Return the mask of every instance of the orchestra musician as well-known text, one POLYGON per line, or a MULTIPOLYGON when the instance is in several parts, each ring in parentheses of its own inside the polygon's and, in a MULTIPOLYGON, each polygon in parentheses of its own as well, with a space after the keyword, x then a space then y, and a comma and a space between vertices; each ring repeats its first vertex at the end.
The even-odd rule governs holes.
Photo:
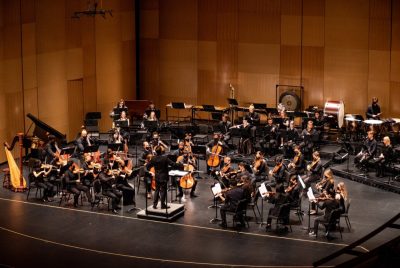
MULTIPOLYGON (((186 150, 183 155, 178 157, 177 162, 177 163, 182 165, 184 166, 184 170, 186 170, 190 172, 187 176, 191 177, 187 179, 189 179, 193 180, 193 185, 190 192, 190 197, 193 198, 197 197, 197 196, 195 192, 198 181, 191 175, 191 171, 195 170, 197 169, 195 157, 191 154, 191 152, 186 150)), ((182 199, 183 195, 183 189, 180 183, 178 181, 178 193, 177 197, 182 199)))
POLYGON ((224 188, 228 188, 230 185, 230 180, 229 176, 231 171, 232 173, 231 162, 231 158, 229 157, 225 157, 223 161, 223 166, 220 170, 220 171, 212 175, 216 176, 220 176, 219 177, 218 181, 221 183, 221 187, 224 188))
POLYGON ((152 136, 152 141, 151 139, 150 144, 152 148, 153 153, 155 156, 155 149, 157 146, 161 146, 165 152, 169 151, 169 148, 167 144, 161 140, 160 136, 159 136, 158 132, 154 132, 152 136))
POLYGON ((280 130, 281 134, 281 148, 282 146, 284 148, 284 152, 285 158, 289 158, 293 157, 294 153, 294 146, 296 142, 299 138, 299 134, 296 128, 295 127, 294 122, 292 119, 290 122, 289 120, 289 125, 286 129, 286 131, 282 130, 280 130))
POLYGON ((272 116, 267 119, 267 123, 265 126, 263 130, 263 136, 259 143, 264 153, 268 155, 272 156, 274 155, 277 148, 277 144, 278 130, 277 126, 274 124, 272 116))
MULTIPOLYGON (((237 207, 238 204, 240 200, 244 199, 245 195, 244 190, 242 187, 238 187, 236 181, 231 181, 231 188, 225 192, 225 201, 223 205, 222 205, 220 209, 220 213, 222 221, 219 225, 223 228, 227 228, 226 216, 226 212, 229 211, 236 211, 237 207)), ((240 215, 236 215, 239 219, 241 226, 244 226, 245 222, 244 223, 243 215, 239 214, 240 215)))
POLYGON ((292 174, 296 174, 296 175, 305 173, 304 172, 305 164, 304 157, 301 151, 300 146, 296 144, 294 147, 294 152, 295 154, 293 159, 291 163, 288 164, 289 172, 292 174))
POLYGON ((316 151, 312 154, 313 160, 307 167, 307 169, 309 173, 309 175, 304 178, 303 176, 303 181, 309 186, 313 183, 321 179, 323 167, 320 159, 320 155, 318 151, 316 151))
MULTIPOLYGON (((315 185, 316 191, 313 188, 313 192, 315 192, 315 196, 319 201, 327 199, 333 199, 335 195, 335 191, 333 174, 331 169, 326 169, 328 170, 325 170, 323 175, 323 179, 321 180, 315 185)), ((316 203, 312 201, 311 206, 310 215, 312 215, 316 214, 316 203)))
POLYGON ((314 112, 314 116, 313 120, 315 129, 320 132, 323 131, 325 121, 323 117, 323 115, 322 117, 319 110, 317 110, 314 112))
POLYGON ((257 127, 260 123, 260 118, 259 114, 255 111, 255 108, 253 104, 251 104, 248 109, 249 110, 247 116, 248 119, 251 126, 251 134, 252 142, 254 142, 256 137, 256 131, 257 127))
POLYGON ((278 185, 283 185, 284 181, 285 181, 286 175, 285 173, 286 169, 285 164, 284 166, 282 157, 279 156, 275 158, 275 165, 273 169, 269 171, 269 174, 271 178, 271 183, 269 183, 269 186, 274 187, 278 187, 278 185))
POLYGON ((58 157, 60 150, 61 152, 60 148, 59 148, 54 135, 49 135, 48 137, 49 141, 48 142, 45 146, 45 154, 46 152, 45 161, 46 163, 50 163, 51 164, 58 160, 58 157))
POLYGON ((218 129, 221 133, 223 135, 223 139, 226 143, 227 142, 231 139, 230 133, 230 129, 232 126, 231 120, 230 122, 229 119, 229 115, 227 114, 223 114, 222 118, 218 125, 218 129))
POLYGON ((194 144, 192 140, 192 133, 188 132, 186 134, 185 132, 184 145, 184 149, 187 151, 192 152, 192 146, 194 146, 194 144))
POLYGON ((110 114, 111 117, 115 119, 116 116, 121 115, 122 111, 128 112, 128 108, 125 104, 125 103, 124 99, 120 99, 120 101, 116 104, 118 105, 114 106, 113 110, 110 114))
POLYGON ((157 121, 160 119, 160 110, 156 108, 154 103, 150 103, 148 107, 145 111, 143 115, 143 118, 144 120, 157 121))
POLYGON ((153 166, 155 170, 155 174, 156 188, 153 201, 153 208, 156 210, 159 198, 161 199, 161 209, 167 209, 166 198, 167 184, 169 177, 168 173, 169 171, 169 167, 177 168, 178 169, 182 169, 183 165, 176 163, 172 161, 164 154, 164 150, 161 145, 157 145, 154 149, 156 154, 146 165, 146 170, 150 170, 153 166))
POLYGON ((44 202, 52 202, 51 196, 52 197, 53 197, 55 193, 54 188, 55 186, 49 181, 48 177, 52 170, 52 166, 50 165, 41 165, 39 161, 38 161, 34 167, 33 170, 32 174, 37 187, 43 189, 43 193, 42 200, 44 202))
POLYGON ((288 187, 285 190, 285 191, 288 195, 289 199, 292 200, 292 203, 295 204, 297 203, 300 197, 300 186, 298 182, 297 175, 294 175, 294 174, 290 176, 289 183, 288 187))
POLYGON ((319 209, 325 209, 324 214, 323 216, 318 216, 320 217, 315 218, 313 231, 312 231, 308 234, 313 237, 316 237, 318 233, 318 227, 320 223, 329 223, 330 217, 332 211, 339 208, 340 195, 336 193, 335 198, 325 199, 320 201, 316 200, 319 209), (319 203, 322 201, 322 204, 319 203))
POLYGON ((384 146, 382 148, 381 152, 377 158, 373 158, 376 166, 376 176, 379 177, 383 177, 384 175, 385 167, 393 158, 393 153, 394 155, 393 149, 390 138, 387 136, 383 137, 383 142, 384 146))
POLYGON ((80 170, 77 169, 75 164, 71 161, 68 161, 67 165, 67 169, 64 174, 64 180, 66 189, 74 195, 74 207, 77 207, 79 198, 81 192, 85 193, 89 202, 93 201, 92 200, 92 196, 91 195, 88 187, 83 185, 80 180, 80 170))
POLYGON ((339 182, 336 187, 336 193, 340 195, 340 207, 342 211, 342 213, 345 213, 346 211, 346 203, 349 202, 348 192, 344 182, 339 182))
POLYGON ((238 151, 239 154, 248 155, 252 153, 253 149, 252 139, 252 135, 251 130, 252 132, 252 126, 250 123, 250 119, 246 117, 242 119, 244 120, 243 121, 242 125, 237 125, 232 127, 239 128, 240 130, 240 138, 239 142, 238 151))
POLYGON ((314 128, 314 124, 312 120, 308 120, 307 125, 308 126, 304 129, 303 130, 300 136, 302 139, 303 140, 301 144, 300 143, 301 148, 303 148, 305 156, 306 159, 309 160, 313 151, 314 145, 314 141, 317 137, 318 133, 317 132, 314 128))
POLYGON ((381 109, 378 103, 378 99, 377 97, 373 97, 372 100, 372 102, 370 106, 368 106, 366 113, 366 118, 368 119, 379 120, 382 113, 381 114, 381 109))
POLYGON ((268 167, 264 158, 264 156, 263 152, 259 151, 257 151, 253 162, 252 165, 253 173, 255 178, 255 182, 259 182, 264 180, 266 175, 268 174, 268 167))
POLYGON ((358 153, 354 159, 354 163, 358 166, 366 164, 370 160, 374 157, 377 149, 377 142, 374 137, 374 132, 371 130, 367 132, 367 138, 364 143, 363 146, 362 150, 358 153))
MULTIPOLYGON (((268 217, 267 220, 266 231, 268 231, 271 229, 271 225, 272 219, 270 216, 279 216, 281 206, 290 202, 289 196, 285 191, 283 184, 281 184, 276 186, 275 192, 269 192, 267 193, 267 197, 270 202, 274 204, 274 206, 269 209, 268 217)), ((290 210, 287 211, 290 213, 290 210)), ((286 218, 289 219, 289 217, 286 218)), ((283 223, 286 224, 288 223, 283 223)))
POLYGON ((214 133, 213 135, 213 139, 209 142, 206 145, 208 157, 207 164, 207 174, 210 175, 212 171, 212 170, 216 169, 220 167, 222 155, 225 153, 227 147, 225 143, 221 138, 221 137, 220 133, 214 133))
POLYGON ((122 192, 123 200, 123 205, 131 205, 136 206, 135 197, 135 190, 132 183, 129 183, 129 181, 132 181, 134 174, 130 166, 132 166, 131 160, 123 160, 119 162, 119 168, 117 174, 113 174, 116 176, 116 188, 122 192))
POLYGON ((116 188, 115 181, 115 177, 113 172, 112 169, 110 169, 105 165, 102 166, 102 171, 98 176, 98 177, 100 181, 102 190, 102 194, 111 198, 112 212, 117 215, 117 210, 122 209, 119 205, 120 201, 122 197, 122 192, 116 188))
POLYGON ((86 129, 82 129, 80 136, 76 141, 76 148, 77 153, 83 153, 86 148, 93 145, 94 143, 94 142, 88 134, 86 129))

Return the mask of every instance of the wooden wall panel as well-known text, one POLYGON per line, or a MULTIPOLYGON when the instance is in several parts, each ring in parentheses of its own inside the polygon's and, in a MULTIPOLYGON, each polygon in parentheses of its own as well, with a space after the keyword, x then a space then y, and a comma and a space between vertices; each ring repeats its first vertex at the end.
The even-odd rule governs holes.
POLYGON ((83 104, 84 106, 83 97, 83 79, 79 79, 77 80, 69 80, 67 85, 68 89, 68 124, 69 128, 68 131, 70 139, 74 139, 81 130, 82 123, 84 119, 84 111, 83 104))
POLYGON ((216 34, 217 28, 217 0, 198 0, 198 40, 201 41, 215 41, 217 33, 216 34))
POLYGON ((400 118, 400 107, 399 103, 400 95, 400 82, 391 82, 390 85, 390 100, 389 98, 390 104, 390 116, 396 118, 400 118))
POLYGON ((304 95, 304 100, 307 105, 317 105, 322 107, 324 98, 323 92, 324 84, 324 47, 313 47, 305 46, 303 49, 303 69, 302 73, 303 75, 304 95))

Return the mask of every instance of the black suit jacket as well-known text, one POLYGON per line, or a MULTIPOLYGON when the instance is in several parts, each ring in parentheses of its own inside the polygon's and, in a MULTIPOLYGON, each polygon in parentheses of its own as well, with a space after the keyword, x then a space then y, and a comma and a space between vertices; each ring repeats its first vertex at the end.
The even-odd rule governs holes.
POLYGON ((171 160, 165 155, 160 155, 162 156, 154 156, 146 166, 146 170, 150 170, 153 166, 155 170, 155 176, 156 182, 164 182, 168 181, 169 176, 168 174, 170 165, 173 168, 178 168, 178 169, 183 167, 183 165, 181 164, 176 163, 171 160))

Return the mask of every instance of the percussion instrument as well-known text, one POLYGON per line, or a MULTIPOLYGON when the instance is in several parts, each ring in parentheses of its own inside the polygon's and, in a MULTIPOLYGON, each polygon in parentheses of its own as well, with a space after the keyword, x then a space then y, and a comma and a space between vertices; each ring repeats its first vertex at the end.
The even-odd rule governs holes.
POLYGON ((367 119, 368 120, 364 120, 365 125, 366 124, 373 125, 379 125, 383 123, 383 121, 381 120, 367 119))
POLYGON ((343 124, 344 114, 344 105, 343 101, 328 101, 325 103, 324 110, 324 116, 328 116, 329 117, 331 116, 336 117, 338 127, 341 128, 343 124))

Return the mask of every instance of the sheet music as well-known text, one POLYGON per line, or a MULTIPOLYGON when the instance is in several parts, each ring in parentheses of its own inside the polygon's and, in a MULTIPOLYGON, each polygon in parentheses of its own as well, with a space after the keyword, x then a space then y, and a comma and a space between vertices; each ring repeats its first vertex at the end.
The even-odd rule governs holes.
POLYGON ((211 186, 211 189, 214 195, 215 196, 219 195, 222 191, 222 189, 220 183, 216 183, 212 188, 211 186))
POLYGON ((306 186, 303 180, 300 175, 298 175, 298 179, 303 189, 307 188, 306 187, 306 186))
POLYGON ((309 187, 307 193, 307 195, 309 199, 309 201, 315 201, 316 199, 314 195, 311 187, 309 187))
POLYGON ((172 176, 178 176, 182 177, 188 174, 189 173, 188 171, 172 170, 170 172, 169 170, 169 175, 172 176))
POLYGON ((267 197, 268 191, 266 187, 265 183, 262 183, 259 188, 259 191, 262 198, 264 198, 266 195, 267 197))

